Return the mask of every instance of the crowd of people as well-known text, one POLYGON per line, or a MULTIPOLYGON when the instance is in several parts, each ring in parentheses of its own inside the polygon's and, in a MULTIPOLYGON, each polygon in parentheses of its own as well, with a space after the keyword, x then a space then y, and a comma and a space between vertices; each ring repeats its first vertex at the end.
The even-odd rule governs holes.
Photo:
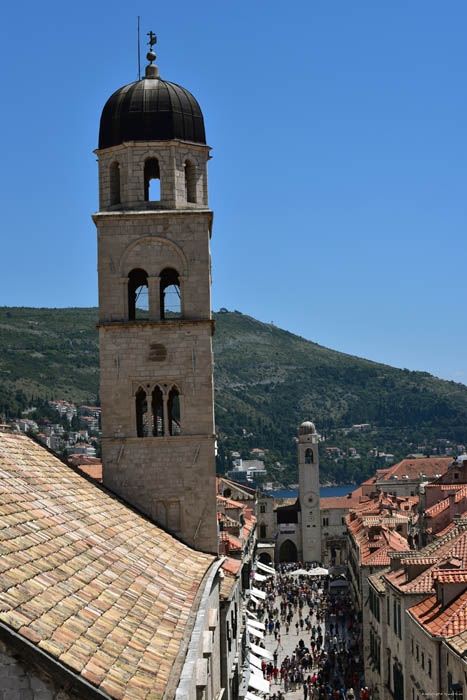
POLYGON ((260 586, 266 595, 264 602, 250 605, 264 625, 267 644, 262 640, 259 644, 272 650, 273 660, 269 662, 263 661, 263 676, 270 681, 269 700, 287 700, 298 695, 297 691, 303 692, 303 700, 366 700, 370 697, 368 689, 363 686, 363 669, 360 648, 360 627, 347 592, 339 593, 328 591, 328 577, 313 576, 308 573, 297 573, 299 569, 310 570, 309 566, 296 563, 281 566, 275 576, 268 577, 260 586), (290 644, 291 637, 295 643, 290 644))

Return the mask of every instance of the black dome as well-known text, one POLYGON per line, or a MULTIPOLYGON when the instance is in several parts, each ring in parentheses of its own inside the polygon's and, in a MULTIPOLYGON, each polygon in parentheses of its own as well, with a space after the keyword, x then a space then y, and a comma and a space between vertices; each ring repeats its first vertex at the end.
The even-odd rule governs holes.
POLYGON ((101 116, 99 138, 99 150, 122 144, 127 141, 160 141, 179 139, 204 144, 206 143, 203 116, 199 105, 193 96, 184 88, 176 84, 156 78, 145 78, 118 89, 106 102, 101 116))

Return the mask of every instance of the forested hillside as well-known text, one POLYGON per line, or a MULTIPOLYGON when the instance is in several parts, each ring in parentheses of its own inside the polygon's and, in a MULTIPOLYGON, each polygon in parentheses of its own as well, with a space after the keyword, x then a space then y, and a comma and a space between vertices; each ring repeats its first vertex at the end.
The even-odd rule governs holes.
MULTIPOLYGON (((237 450, 246 457, 253 448, 269 449, 266 459, 273 475, 280 479, 293 480, 296 459, 294 438, 301 420, 312 418, 326 439, 321 448, 323 473, 337 480, 359 479, 381 465, 366 454, 374 446, 400 458, 422 446, 431 451, 440 439, 454 443, 467 443, 467 386, 434 378, 426 373, 397 369, 334 351, 237 312, 215 313, 216 331, 214 338, 216 417, 220 448, 219 466, 228 466, 230 450, 237 450), (343 457, 336 462, 326 456, 325 445, 336 445, 347 451, 350 441, 362 456, 360 460, 343 457), (355 423, 372 423, 371 433, 349 435, 341 430, 355 423)), ((16 416, 33 403, 36 397, 88 402, 98 401, 97 309, 46 309, 1 307, 0 312, 0 410, 4 418, 16 416)))

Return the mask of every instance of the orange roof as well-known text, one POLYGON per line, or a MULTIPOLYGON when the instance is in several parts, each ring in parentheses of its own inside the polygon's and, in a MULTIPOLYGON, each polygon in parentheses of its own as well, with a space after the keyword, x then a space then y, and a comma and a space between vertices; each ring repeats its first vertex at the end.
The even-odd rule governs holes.
POLYGON ((440 569, 433 572, 433 579, 438 581, 441 583, 462 583, 467 582, 467 569, 460 569, 454 570, 444 569, 440 569))
POLYGON ((241 560, 237 560, 230 557, 226 557, 221 567, 226 573, 234 575, 238 573, 241 567, 241 560))
POLYGON ((386 574, 386 578, 391 584, 402 592, 413 593, 429 593, 433 591, 433 572, 450 558, 455 557, 460 561, 459 571, 467 568, 467 531, 459 530, 457 525, 441 538, 439 538, 422 549, 418 558, 403 559, 402 563, 423 563, 424 556, 431 563, 429 567, 408 582, 405 567, 386 574))
POLYGON ((224 503, 227 508, 239 508, 243 509, 244 505, 243 503, 218 495, 217 496, 217 500, 221 502, 222 503, 224 503))
POLYGON ((224 531, 220 533, 220 537, 221 541, 229 543, 230 550, 242 550, 243 544, 241 540, 231 534, 224 531))
POLYGON ((337 497, 330 497, 320 498, 320 503, 321 509, 345 509, 352 508, 361 501, 362 498, 366 500, 368 498, 362 496, 362 488, 360 487, 345 496, 337 497))
POLYGON ((467 628, 467 589, 444 608, 435 595, 431 596, 408 609, 410 614, 431 634, 438 636, 444 636, 449 637, 464 632, 467 628))
POLYGON ((86 474, 93 479, 99 482, 102 482, 102 464, 81 464, 77 466, 78 469, 86 474))
POLYGON ((398 463, 388 468, 380 478, 386 482, 392 476, 398 476, 400 480, 403 475, 407 475, 410 479, 418 479, 421 473, 432 479, 438 474, 446 472, 449 465, 452 461, 452 457, 446 458, 431 458, 409 459, 405 459, 398 463))

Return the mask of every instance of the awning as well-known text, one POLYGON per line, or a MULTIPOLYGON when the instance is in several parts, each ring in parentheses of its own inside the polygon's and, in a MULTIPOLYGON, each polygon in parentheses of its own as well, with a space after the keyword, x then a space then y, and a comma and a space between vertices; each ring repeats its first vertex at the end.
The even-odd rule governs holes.
POLYGON ((254 595, 250 593, 250 598, 257 604, 261 604, 262 602, 262 600, 254 595))
POLYGON ((257 614, 247 609, 245 611, 247 615, 249 618, 253 618, 254 620, 258 620, 258 618, 257 614))
POLYGON ((256 572, 255 572, 253 578, 261 582, 267 580, 267 577, 256 572))
POLYGON ((265 593, 259 589, 255 588, 256 587, 251 587, 250 592, 251 590, 251 595, 253 595, 260 599, 265 600, 266 598, 266 593, 265 593))
POLYGON ((269 574, 274 574, 276 573, 274 569, 271 567, 262 563, 263 562, 257 561, 255 565, 256 567, 269 574))
POLYGON ((264 678, 263 674, 262 669, 259 668, 250 663, 250 673, 253 673, 260 676, 262 678, 264 678))
POLYGON ((247 691, 245 696, 245 700, 262 700, 262 698, 260 698, 260 696, 254 694, 248 691, 247 691))
POLYGON ((258 638, 263 638, 264 636, 263 632, 255 628, 248 625, 247 624, 247 629, 249 633, 258 638))
POLYGON ((260 630, 264 630, 266 629, 265 624, 253 619, 249 620, 247 620, 247 625, 255 628, 260 630))
POLYGON ((270 684, 267 680, 260 676, 254 673, 250 673, 248 682, 248 686, 254 688, 254 689, 264 693, 269 693, 270 688, 270 684))
POLYGON ((316 567, 308 571, 309 576, 324 576, 329 574, 328 570, 322 567, 316 567))
POLYGON ((273 658, 273 655, 267 650, 252 643, 250 643, 250 648, 253 653, 257 656, 270 660, 274 659, 273 658))
POLYGON ((262 670, 262 663, 261 659, 252 653, 249 653, 248 658, 250 665, 253 665, 262 670))

